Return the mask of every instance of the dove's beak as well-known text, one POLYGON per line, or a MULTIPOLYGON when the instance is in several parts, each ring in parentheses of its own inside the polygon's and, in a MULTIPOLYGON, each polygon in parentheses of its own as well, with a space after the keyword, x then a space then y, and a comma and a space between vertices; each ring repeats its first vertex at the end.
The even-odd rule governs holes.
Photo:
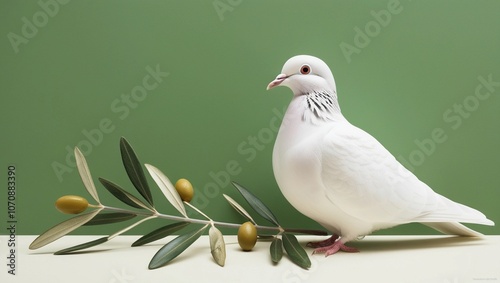
POLYGON ((267 89, 268 90, 275 87, 280 85, 284 80, 288 78, 289 77, 285 74, 279 74, 273 81, 268 84, 267 89))

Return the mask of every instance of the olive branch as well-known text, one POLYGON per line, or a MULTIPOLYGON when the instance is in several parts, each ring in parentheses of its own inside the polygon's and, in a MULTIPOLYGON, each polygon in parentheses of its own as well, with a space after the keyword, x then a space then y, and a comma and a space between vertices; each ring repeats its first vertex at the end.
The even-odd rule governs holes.
POLYGON ((167 177, 157 168, 149 164, 144 165, 150 175, 166 198, 181 216, 162 214, 156 210, 148 183, 140 162, 132 147, 123 136, 120 140, 120 149, 123 165, 131 182, 143 200, 126 191, 115 183, 103 178, 98 178, 104 188, 119 200, 135 210, 107 206, 101 203, 98 194, 85 158, 81 152, 76 146, 74 151, 77 167, 83 183, 88 192, 98 204, 89 204, 85 198, 78 196, 63 196, 56 201, 56 207, 64 213, 79 214, 50 228, 36 238, 28 247, 33 250, 40 248, 55 241, 82 226, 99 225, 121 222, 138 217, 142 219, 110 235, 57 251, 54 255, 63 255, 68 254, 104 243, 151 219, 162 219, 169 220, 174 222, 150 232, 132 243, 132 247, 141 246, 173 234, 190 225, 197 227, 189 231, 182 233, 159 249, 148 265, 148 269, 154 269, 164 266, 179 255, 192 244, 208 229, 211 253, 215 262, 221 266, 225 264, 226 254, 224 238, 222 234, 216 226, 233 228, 238 229, 238 241, 242 250, 251 250, 258 239, 271 240, 270 249, 271 260, 276 264, 282 259, 284 249, 292 262, 307 270, 311 265, 309 257, 297 240, 293 233, 301 233, 315 235, 327 235, 324 231, 315 230, 283 228, 271 210, 256 196, 237 182, 231 182, 253 210, 274 226, 258 225, 245 208, 228 195, 222 194, 230 205, 248 221, 242 224, 215 221, 190 203, 193 191, 192 186, 187 180, 183 179, 187 190, 174 186, 167 177), (206 219, 190 218, 186 211, 186 207, 191 208, 206 219), (272 234, 258 236, 258 232, 276 232, 272 234), (89 207, 94 209, 89 212, 80 214, 89 207))

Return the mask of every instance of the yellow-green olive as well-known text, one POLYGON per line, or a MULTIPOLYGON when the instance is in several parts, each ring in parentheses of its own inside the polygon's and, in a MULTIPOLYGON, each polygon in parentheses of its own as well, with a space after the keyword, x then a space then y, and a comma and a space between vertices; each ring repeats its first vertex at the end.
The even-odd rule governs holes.
POLYGON ((239 227, 238 232, 238 242, 243 251, 250 251, 255 246, 257 239, 257 230, 255 226, 252 222, 245 222, 239 227))
POLYGON ((87 208, 89 204, 87 200, 84 198, 79 196, 71 195, 61 196, 56 202, 55 205, 58 210, 64 213, 69 214, 78 214, 82 212, 87 208))
POLYGON ((194 193, 194 190, 192 185, 187 179, 181 178, 176 182, 175 187, 175 188, 183 201, 190 202, 193 197, 194 193))

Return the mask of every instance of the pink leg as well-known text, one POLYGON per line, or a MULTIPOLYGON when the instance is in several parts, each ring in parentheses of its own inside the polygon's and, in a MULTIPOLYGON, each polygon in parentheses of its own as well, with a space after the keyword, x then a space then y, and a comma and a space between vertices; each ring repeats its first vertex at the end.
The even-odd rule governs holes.
POLYGON ((351 247, 345 246, 340 239, 331 244, 332 245, 316 248, 313 252, 313 254, 318 253, 325 253, 325 257, 336 253, 340 250, 347 252, 359 252, 358 249, 351 247))
POLYGON ((331 245, 335 243, 335 241, 340 237, 337 235, 333 234, 331 237, 325 240, 316 242, 308 242, 306 246, 314 248, 326 247, 331 245))

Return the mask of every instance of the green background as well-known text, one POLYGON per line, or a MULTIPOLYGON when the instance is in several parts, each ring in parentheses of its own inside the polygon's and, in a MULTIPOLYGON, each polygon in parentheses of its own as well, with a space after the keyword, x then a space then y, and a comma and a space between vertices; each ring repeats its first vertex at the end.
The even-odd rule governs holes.
MULTIPOLYGON (((81 144, 94 178, 105 177, 134 192, 121 163, 118 140, 123 136, 132 144, 142 162, 152 164, 161 169, 173 182, 182 177, 190 179, 196 190, 195 204, 213 219, 238 223, 244 221, 226 202, 221 193, 228 194, 250 209, 232 186, 223 178, 228 164, 239 163, 231 178, 249 188, 270 207, 285 227, 320 228, 317 224, 301 215, 286 202, 274 181, 271 159, 275 133, 271 124, 291 99, 290 89, 282 88, 265 91, 266 85, 276 77, 287 58, 299 54, 312 54, 326 61, 334 73, 343 113, 351 122, 372 134, 399 159, 413 160, 413 172, 438 192, 456 201, 479 209, 495 222, 500 223, 498 204, 500 197, 500 86, 487 99, 479 100, 473 96, 481 76, 500 83, 500 1, 401 1, 396 12, 382 25, 375 23, 375 15, 394 1, 73 1, 48 7, 53 13, 44 19, 42 6, 34 1, 1 1, 0 26, 1 158, 3 180, 0 212, 2 225, 6 225, 7 165, 15 164, 17 171, 17 234, 39 234, 49 227, 69 217, 54 209, 54 200, 67 193, 88 196, 75 169, 66 162, 67 149, 81 144), (148 67, 168 73, 146 96, 127 104, 119 99, 142 86, 148 67), (368 43, 349 56, 343 54, 341 42, 355 47, 356 27, 364 30, 371 27, 368 43), (434 129, 442 129, 447 139, 424 152, 415 141, 430 139, 434 129), (23 26, 29 37, 24 43, 11 44, 12 33, 23 37, 23 26), (99 134, 95 131, 103 121, 108 121, 112 130, 99 134), (39 25, 30 35, 24 19, 39 25), (56 174, 54 164, 66 166, 67 172, 56 174), (84 131, 93 133, 94 144, 90 145, 84 131), (460 114, 456 107, 465 103, 469 110, 460 114), (222 186, 215 186, 214 175, 219 176, 222 186)), ((428 234, 436 232, 421 225, 411 224, 378 232, 382 234, 428 234)), ((176 213, 148 176, 158 210, 165 213, 176 213)), ((126 226, 122 223, 76 230, 82 234, 107 234, 126 226)), ((152 220, 132 230, 129 234, 142 234, 162 225, 162 221, 152 220)), ((103 202, 108 205, 125 206, 96 183, 103 202)), ((485 234, 499 234, 500 227, 470 226, 485 234)), ((251 211, 261 225, 267 223, 251 211)))

